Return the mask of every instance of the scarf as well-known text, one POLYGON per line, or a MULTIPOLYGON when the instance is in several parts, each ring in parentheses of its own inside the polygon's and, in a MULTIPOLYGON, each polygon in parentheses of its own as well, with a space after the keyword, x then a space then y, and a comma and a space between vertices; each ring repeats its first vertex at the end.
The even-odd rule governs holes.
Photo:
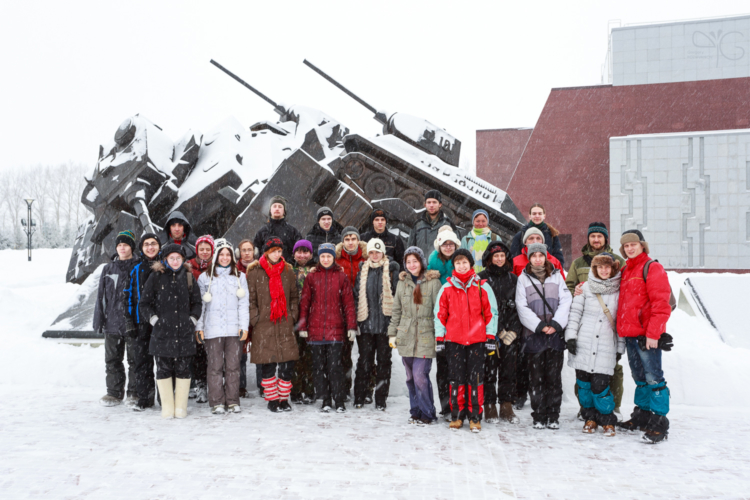
POLYGON ((389 261, 386 255, 382 260, 376 263, 368 259, 362 266, 360 272, 360 283, 357 310, 357 321, 360 322, 366 321, 369 316, 366 291, 368 272, 370 268, 378 268, 383 267, 382 274, 382 289, 381 296, 382 312, 384 316, 390 317, 392 314, 393 298, 391 288, 391 282, 389 268, 389 261))
POLYGON ((272 265, 268 262, 265 255, 260 258, 259 263, 269 278, 269 289, 271 297, 271 310, 270 319, 273 324, 282 318, 287 317, 287 306, 286 299, 281 278, 281 274, 284 269, 286 264, 282 256, 277 264, 272 265))
POLYGON ((618 293, 620 288, 621 275, 619 272, 616 276, 603 280, 591 276, 588 281, 590 293, 605 295, 614 294, 618 293))
MULTIPOLYGON (((198 265, 199 270, 202 272, 206 270, 209 264, 209 260, 204 261, 196 257, 195 261, 198 265)), ((217 265, 218 267, 218 262, 217 265)))
POLYGON ((458 273, 454 268, 453 275, 453 276, 457 278, 459 280, 465 285, 467 284, 472 277, 476 274, 473 268, 471 268, 468 272, 464 273, 458 273))
POLYGON ((473 228, 472 231, 475 236, 487 235, 490 234, 490 230, 489 226, 484 228, 473 228))
POLYGON ((359 251, 359 245, 358 243, 353 252, 346 249, 345 245, 344 244, 343 249, 348 255, 352 256, 356 256, 359 251))
POLYGON ((531 270, 534 275, 538 278, 541 283, 545 283, 544 282, 547 276, 546 275, 546 269, 544 265, 540 266, 537 266, 531 265, 531 270))
POLYGON ((482 266, 483 256, 485 251, 489 245, 491 237, 491 231, 489 227, 479 229, 473 228, 471 235, 474 237, 474 242, 470 251, 472 252, 475 263, 474 268, 476 272, 480 272, 485 268, 482 266))

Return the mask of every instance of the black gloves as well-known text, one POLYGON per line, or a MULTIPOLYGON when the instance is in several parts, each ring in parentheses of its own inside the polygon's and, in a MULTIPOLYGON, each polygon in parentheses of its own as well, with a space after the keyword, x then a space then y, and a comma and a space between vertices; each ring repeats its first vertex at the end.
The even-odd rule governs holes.
POLYGON ((577 347, 577 340, 575 339, 569 339, 566 343, 567 348, 571 355, 576 355, 577 347))
POLYGON ((671 351, 673 344, 673 338, 670 334, 666 333, 662 333, 658 341, 658 348, 664 351, 671 351))
POLYGON ((616 353, 616 362, 619 362, 620 361, 622 357, 622 353, 616 353))

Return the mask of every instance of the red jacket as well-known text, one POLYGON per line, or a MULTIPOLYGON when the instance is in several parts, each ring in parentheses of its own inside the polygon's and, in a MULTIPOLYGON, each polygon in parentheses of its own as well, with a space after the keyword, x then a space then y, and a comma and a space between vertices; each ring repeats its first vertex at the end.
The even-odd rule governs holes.
POLYGON ((643 281, 643 272, 645 264, 651 258, 644 252, 633 259, 628 259, 625 266, 622 270, 617 317, 617 329, 619 337, 635 337, 645 335, 649 338, 658 340, 661 334, 666 331, 666 325, 671 313, 669 302, 671 291, 667 274, 661 264, 654 262, 650 265, 647 281, 643 281))
MULTIPOLYGON (((529 262, 527 255, 527 247, 524 246, 520 255, 516 256, 513 260, 513 272, 519 277, 523 271, 526 267, 529 262)), ((547 255, 547 259, 556 269, 560 270, 563 280, 565 280, 566 276, 564 271, 558 259, 552 255, 548 253, 547 255)))
POLYGON ((307 276, 303 287, 300 307, 298 331, 308 331, 308 341, 330 341, 343 342, 347 330, 357 330, 356 313, 351 285, 341 267, 334 263, 328 270, 319 264, 307 276))
POLYGON ((368 258, 366 251, 367 243, 360 241, 357 254, 353 256, 349 255, 343 248, 343 242, 336 245, 336 263, 342 268, 349 279, 351 286, 354 286, 356 278, 360 268, 360 264, 368 258))
POLYGON ((494 339, 497 328, 497 304, 494 294, 487 282, 474 275, 468 287, 468 291, 460 281, 453 276, 449 277, 446 283, 439 292, 436 306, 437 310, 435 322, 435 335, 438 341, 447 341, 467 345, 483 342, 489 339, 494 339))
POLYGON ((209 261, 205 261, 202 267, 198 261, 198 257, 195 258, 188 261, 191 267, 191 271, 196 281, 197 281, 200 275, 201 274, 206 271, 207 267, 208 267, 209 261))

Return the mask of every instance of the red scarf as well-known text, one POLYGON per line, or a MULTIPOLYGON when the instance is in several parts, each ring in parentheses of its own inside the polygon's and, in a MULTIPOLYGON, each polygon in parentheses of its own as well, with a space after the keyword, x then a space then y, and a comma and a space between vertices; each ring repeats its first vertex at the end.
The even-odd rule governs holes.
POLYGON ((465 285, 475 274, 474 268, 470 268, 469 272, 463 273, 459 273, 454 269, 452 275, 462 282, 465 285))
POLYGON ((270 318, 271 322, 275 323, 282 318, 287 317, 287 306, 286 299, 281 278, 281 274, 284 269, 286 264, 282 256, 277 264, 272 265, 268 262, 264 254, 259 260, 261 266, 269 277, 269 289, 271 297, 271 311, 270 318))

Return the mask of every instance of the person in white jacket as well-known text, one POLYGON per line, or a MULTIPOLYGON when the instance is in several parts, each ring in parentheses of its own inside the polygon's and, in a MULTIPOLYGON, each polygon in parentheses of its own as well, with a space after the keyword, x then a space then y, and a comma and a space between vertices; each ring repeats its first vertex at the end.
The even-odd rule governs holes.
POLYGON ((610 385, 616 363, 625 351, 625 339, 618 336, 616 329, 616 321, 620 283, 619 262, 610 254, 605 252, 593 258, 587 282, 583 284, 582 293, 574 298, 569 317, 568 327, 565 334, 566 343, 569 352, 568 365, 576 370, 576 382, 579 402, 581 406, 581 415, 585 423, 583 429, 584 433, 593 434, 601 425, 606 436, 614 436, 617 419, 614 413, 615 403, 610 385))
POLYGON ((249 296, 246 275, 237 269, 233 247, 227 240, 222 238, 215 241, 216 250, 211 263, 205 272, 199 276, 198 283, 203 301, 202 314, 196 326, 196 338, 199 343, 205 342, 208 360, 208 393, 209 403, 214 414, 223 414, 227 412, 239 413, 241 409, 239 402, 240 362, 243 343, 247 339, 249 324, 249 296))
POLYGON ((534 243, 526 246, 529 262, 518 279, 516 289, 516 308, 523 327, 523 351, 528 360, 530 396, 534 429, 559 429, 559 417, 562 394, 561 371, 563 366, 565 345, 564 338, 564 330, 567 324, 572 297, 559 270, 554 267, 547 259, 547 247, 542 243, 534 243))

